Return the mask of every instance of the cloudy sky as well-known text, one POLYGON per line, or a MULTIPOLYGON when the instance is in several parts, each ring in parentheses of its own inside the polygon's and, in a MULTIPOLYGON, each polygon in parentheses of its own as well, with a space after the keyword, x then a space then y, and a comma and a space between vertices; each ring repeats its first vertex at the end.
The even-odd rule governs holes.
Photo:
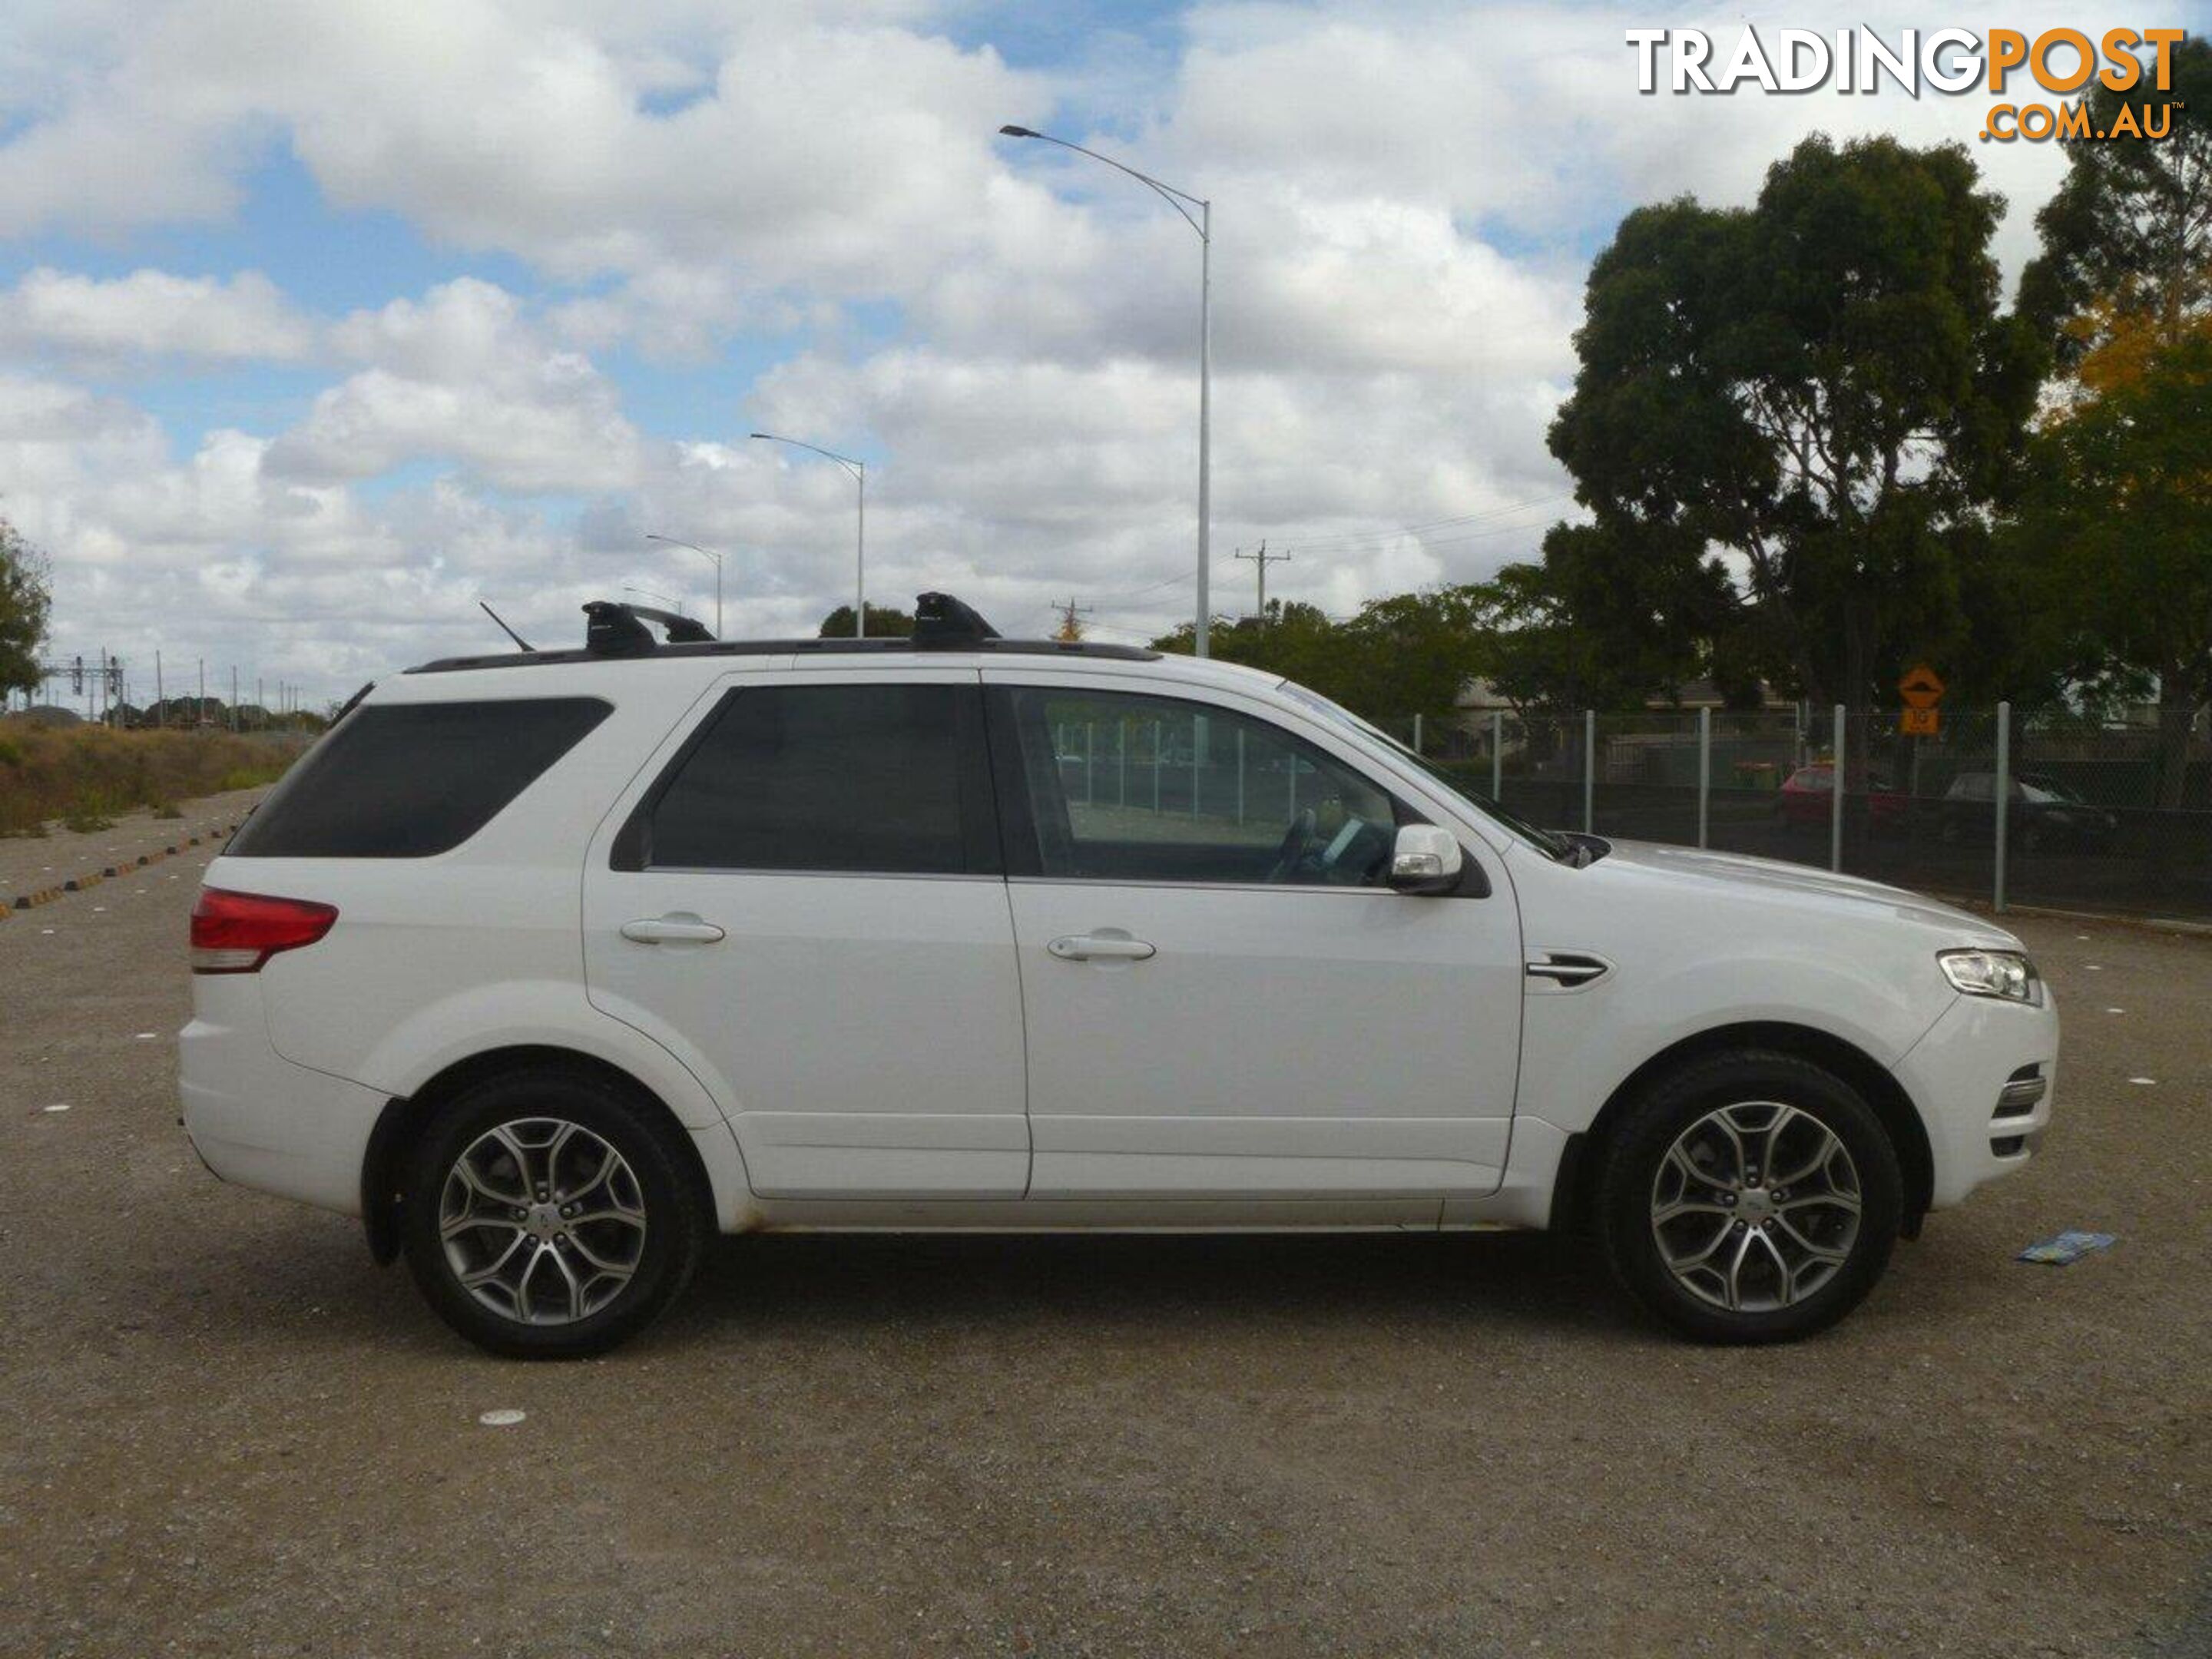
MULTIPOLYGON (((1230 556, 1268 539, 1271 591, 1346 612, 1374 594, 1489 574, 1571 505, 1542 434, 1566 386, 1586 265, 1626 209, 1678 194, 1747 201, 1767 164, 1811 130, 1966 141, 2011 204, 2001 246, 2014 276, 2063 161, 2055 145, 1975 143, 1986 95, 1639 97, 1626 27, 1705 27, 1728 46, 1742 27, 2106 26, 2079 9, 2011 6, 1995 17, 1875 6, 1849 13, 1456 3, 994 3, 956 0, 11 0, 0 15, 0 509, 53 556, 57 653, 115 651, 143 697, 154 660, 300 684, 315 701, 424 657, 495 646, 480 596, 543 643, 580 637, 580 603, 635 585, 712 606, 707 561, 644 541, 654 531, 726 552, 728 632, 808 631, 852 590, 852 484, 832 465, 745 437, 775 428, 866 459, 871 597, 905 605, 926 586, 962 592, 1009 632, 1042 631, 1056 598, 1090 606, 1098 637, 1142 639, 1188 614, 1194 585, 1198 240, 1140 186, 1079 157, 994 136, 1012 121, 1097 147, 1214 202, 1216 609, 1249 606, 1252 569, 1230 556)), ((2201 3, 2111 21, 2199 26, 2201 3)))

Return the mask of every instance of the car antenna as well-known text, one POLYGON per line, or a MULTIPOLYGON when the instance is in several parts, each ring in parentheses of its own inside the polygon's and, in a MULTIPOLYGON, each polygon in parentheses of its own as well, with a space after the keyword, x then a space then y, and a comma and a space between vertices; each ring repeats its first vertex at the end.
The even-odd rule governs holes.
POLYGON ((501 618, 492 609, 488 603, 480 599, 479 604, 483 611, 501 629, 522 652, 535 654, 536 648, 526 641, 501 618))

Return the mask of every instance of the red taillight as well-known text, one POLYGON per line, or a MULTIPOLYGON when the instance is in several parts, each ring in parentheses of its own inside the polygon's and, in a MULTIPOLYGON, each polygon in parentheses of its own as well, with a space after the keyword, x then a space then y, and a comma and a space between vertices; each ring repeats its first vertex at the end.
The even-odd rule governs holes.
POLYGON ((243 893, 212 888, 203 890, 191 917, 191 968, 194 973, 247 973, 258 971, 273 954, 313 944, 324 937, 338 917, 337 908, 322 902, 243 893))

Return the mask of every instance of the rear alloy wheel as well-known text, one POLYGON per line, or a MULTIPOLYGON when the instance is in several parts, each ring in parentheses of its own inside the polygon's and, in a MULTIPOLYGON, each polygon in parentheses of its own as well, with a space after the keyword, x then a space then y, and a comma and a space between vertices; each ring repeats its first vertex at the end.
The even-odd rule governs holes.
POLYGON ((448 1268, 474 1298, 495 1313, 526 1324, 576 1323, 611 1304, 635 1279, 648 1232, 646 1206, 635 1174, 617 1150, 591 1130, 561 1118, 530 1118, 496 1125, 465 1149, 448 1170, 441 1198, 439 1228, 448 1268))
POLYGON ((415 1152, 402 1219, 410 1269, 431 1304, 455 1329, 492 1352, 516 1357, 574 1358, 605 1351, 650 1322, 684 1285, 703 1249, 708 1217, 674 1135, 655 1114, 621 1091, 582 1073, 541 1071, 495 1079, 469 1091, 438 1119, 415 1152))
POLYGON ((1835 1322, 1860 1301, 1882 1273, 1898 1229, 1901 1182, 1893 1149, 1870 1108, 1839 1079, 1790 1055, 1749 1051, 1698 1063, 1660 1085, 1621 1128, 1601 1176, 1605 1247, 1617 1274, 1640 1302, 1679 1332, 1708 1341, 1760 1342, 1802 1337, 1835 1322))

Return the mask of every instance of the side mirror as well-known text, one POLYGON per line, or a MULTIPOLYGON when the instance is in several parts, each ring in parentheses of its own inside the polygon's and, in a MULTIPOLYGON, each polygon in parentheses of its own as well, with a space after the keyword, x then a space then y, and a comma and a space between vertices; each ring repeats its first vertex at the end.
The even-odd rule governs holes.
POLYGON ((1431 824, 1405 824, 1396 830, 1388 884, 1398 891, 1412 895, 1434 895, 1451 892, 1460 885, 1463 854, 1456 839, 1449 830, 1431 824))

